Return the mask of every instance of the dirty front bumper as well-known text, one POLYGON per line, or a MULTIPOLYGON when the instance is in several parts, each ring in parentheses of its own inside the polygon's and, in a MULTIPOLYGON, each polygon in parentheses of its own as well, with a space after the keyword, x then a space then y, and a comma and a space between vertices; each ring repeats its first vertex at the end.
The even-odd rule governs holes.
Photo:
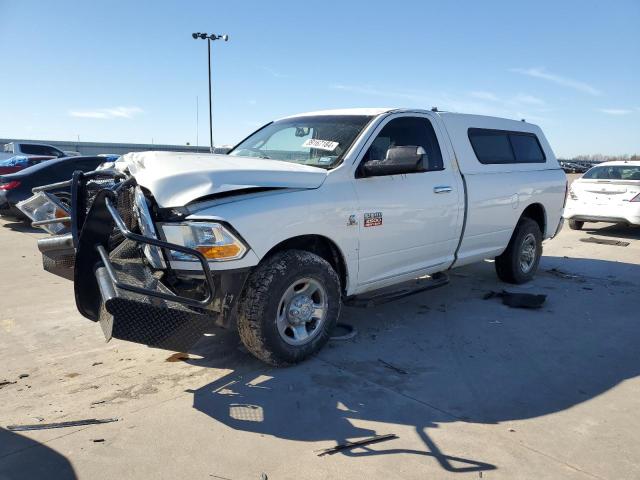
POLYGON ((72 203, 72 240, 75 246, 73 274, 76 305, 81 314, 93 321, 99 322, 107 340, 115 338, 169 350, 186 351, 216 325, 226 327, 231 324, 237 301, 247 275, 247 271, 227 271, 222 274, 213 274, 205 257, 198 251, 132 232, 117 208, 118 196, 126 193, 126 181, 119 186, 102 189, 96 194, 86 215, 78 211, 76 201, 72 203), (201 264, 198 293, 187 291, 180 294, 175 287, 170 288, 164 281, 170 272, 149 267, 142 250, 143 245, 150 245, 166 251, 178 251, 192 256, 201 264), (120 243, 113 248, 114 233, 120 237, 120 243))

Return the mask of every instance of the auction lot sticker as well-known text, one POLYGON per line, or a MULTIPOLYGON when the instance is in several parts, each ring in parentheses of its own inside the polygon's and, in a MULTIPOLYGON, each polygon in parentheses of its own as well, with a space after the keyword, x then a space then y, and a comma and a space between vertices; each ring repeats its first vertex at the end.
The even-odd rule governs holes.
POLYGON ((339 142, 330 141, 326 140, 314 139, 308 139, 303 143, 302 147, 308 147, 328 151, 332 151, 336 149, 339 144, 339 142))

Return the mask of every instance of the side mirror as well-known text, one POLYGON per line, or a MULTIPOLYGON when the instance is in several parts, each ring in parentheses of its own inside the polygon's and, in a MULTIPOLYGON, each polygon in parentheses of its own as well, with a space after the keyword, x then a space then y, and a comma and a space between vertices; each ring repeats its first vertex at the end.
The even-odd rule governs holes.
POLYGON ((423 163, 427 156, 423 147, 419 146, 396 146, 388 148, 385 160, 370 160, 364 163, 362 167, 362 172, 364 177, 381 176, 419 172, 424 170, 423 163))

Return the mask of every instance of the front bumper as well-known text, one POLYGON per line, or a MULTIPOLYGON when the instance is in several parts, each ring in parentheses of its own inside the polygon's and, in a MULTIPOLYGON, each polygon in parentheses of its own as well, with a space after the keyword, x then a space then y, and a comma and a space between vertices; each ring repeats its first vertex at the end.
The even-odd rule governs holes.
POLYGON ((128 207, 118 208, 132 181, 124 181, 99 190, 93 197, 88 212, 85 207, 89 201, 83 191, 83 175, 75 175, 72 183, 71 234, 49 238, 39 243, 45 268, 53 273, 73 279, 76 305, 82 315, 100 324, 107 340, 115 338, 169 350, 186 351, 208 331, 218 326, 229 327, 234 318, 236 304, 248 272, 236 270, 212 274, 206 259, 198 251, 134 233, 130 217, 123 220, 123 215, 132 213, 128 207), (180 287, 185 282, 174 271, 152 269, 142 250, 146 244, 166 250, 174 250, 189 254, 198 259, 201 267, 199 279, 190 281, 198 288, 186 289, 180 287))

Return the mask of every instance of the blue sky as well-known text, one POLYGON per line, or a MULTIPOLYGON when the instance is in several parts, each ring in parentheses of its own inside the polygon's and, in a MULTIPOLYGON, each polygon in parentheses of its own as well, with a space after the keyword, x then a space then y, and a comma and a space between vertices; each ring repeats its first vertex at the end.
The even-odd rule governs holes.
POLYGON ((208 145, 206 42, 190 38, 194 30, 230 34, 230 42, 213 44, 214 92, 214 143, 234 143, 265 122, 289 114, 318 109, 363 106, 398 106, 442 109, 526 119, 543 127, 557 155, 640 153, 640 1, 431 1, 231 1, 70 1, 0 0, 0 110, 0 137, 128 142, 196 144, 196 96, 199 100, 199 144, 208 145))

